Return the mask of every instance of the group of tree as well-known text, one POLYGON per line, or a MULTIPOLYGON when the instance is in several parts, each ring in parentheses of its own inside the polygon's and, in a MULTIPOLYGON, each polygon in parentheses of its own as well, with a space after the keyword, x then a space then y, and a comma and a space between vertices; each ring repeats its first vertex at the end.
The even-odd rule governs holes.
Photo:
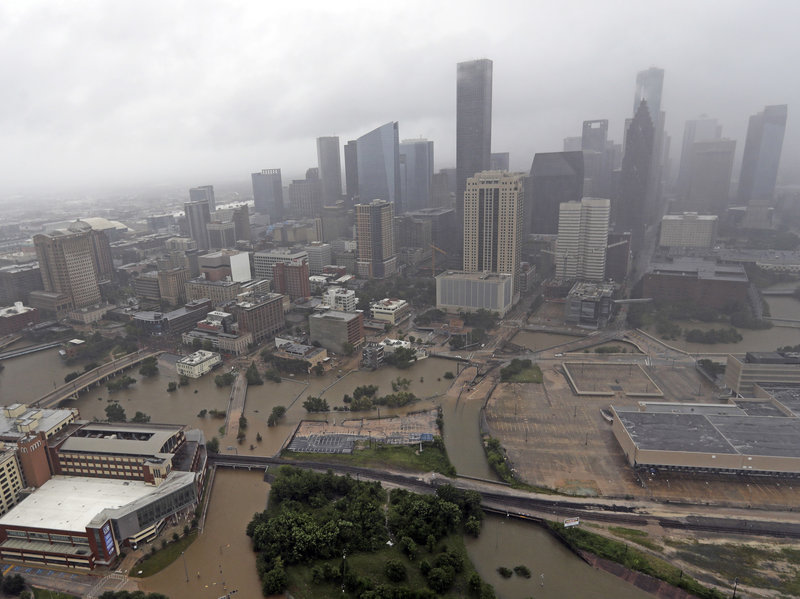
POLYGON ((150 377, 155 376, 158 372, 157 357, 149 357, 142 361, 141 366, 138 373, 146 377, 150 377))
POLYGON ((268 380, 273 382, 280 383, 282 379, 278 370, 271 368, 265 371, 264 376, 268 380))
POLYGON ((527 381, 530 379, 535 379, 541 376, 541 371, 538 366, 533 364, 530 359, 519 359, 515 358, 505 367, 500 370, 501 378, 501 382, 523 382, 523 378, 527 381), (521 377, 527 370, 530 375, 530 377, 521 377))
POLYGON ((387 365, 394 366, 400 369, 406 369, 408 368, 417 361, 416 350, 412 348, 399 347, 392 352, 385 354, 384 361, 387 365))
POLYGON ((29 592, 25 591, 26 583, 26 579, 19 574, 14 574, 9 576, 3 576, 0 585, 0 587, 5 595, 34 597, 29 592))
POLYGON ((417 396, 410 392, 406 391, 401 391, 383 396, 376 396, 379 387, 373 385, 365 385, 355 389, 352 398, 349 394, 344 394, 343 401, 351 411, 369 411, 379 406, 396 407, 400 407, 408 405, 419 400, 417 396))
POLYGON ((214 381, 216 386, 219 387, 231 386, 235 379, 235 375, 230 372, 226 372, 215 376, 214 381))
POLYGON ((136 383, 136 379, 131 377, 128 375, 123 375, 117 377, 109 382, 106 386, 110 394, 117 391, 126 389, 133 384, 136 383))
POLYGON ((416 308, 421 308, 435 305, 435 281, 429 277, 409 277, 399 276, 382 279, 369 279, 359 290, 358 296, 359 300, 357 308, 363 310, 369 310, 370 304, 385 298, 403 298, 416 308))
POLYGON ((481 343, 485 342, 487 338, 487 335, 484 329, 479 327, 462 334, 455 334, 450 337, 449 344, 452 349, 459 349, 481 343))
MULTIPOLYGON (((439 545, 446 535, 465 531, 479 535, 481 522, 480 496, 474 492, 465 492, 448 485, 438 488, 436 495, 418 495, 402 490, 392 491, 386 516, 387 493, 378 483, 357 481, 348 476, 342 477, 282 466, 272 484, 268 510, 255 515, 246 528, 258 555, 256 563, 264 594, 281 594, 288 585, 287 567, 298 565, 311 569, 312 581, 316 585, 335 584, 359 598, 428 598, 447 591, 460 574, 464 578, 468 563, 463 554, 439 545), (429 588, 412 590, 399 585, 407 579, 406 559, 399 551, 383 563, 382 571, 360 572, 341 556, 373 552, 386 546, 390 531, 398 541, 398 548, 412 562, 422 557, 417 565, 429 588)), ((475 597, 494 597, 490 587, 473 575, 461 586, 475 597)))
POLYGON ((250 365, 246 370, 245 375, 248 385, 263 385, 264 381, 260 374, 256 365, 255 361, 252 361, 250 365))
POLYGON ((800 352, 800 344, 792 346, 784 346, 777 348, 776 352, 785 353, 791 353, 800 352))
POLYGON ((292 374, 306 374, 310 372, 312 367, 311 363, 306 360, 299 360, 271 355, 269 360, 276 371, 292 374))
POLYGON ((402 377, 398 377, 391 382, 392 390, 395 392, 408 390, 412 380, 402 377))
POLYGON ((707 373, 710 377, 715 377, 724 373, 726 369, 726 365, 717 363, 709 359, 700 359, 697 363, 698 367, 707 373))
POLYGON ((121 591, 106 591, 99 596, 99 599, 170 599, 167 595, 153 592, 149 593, 145 593, 144 591, 129 591, 123 590, 121 591))
POLYGON ((276 426, 282 417, 283 418, 286 412, 286 408, 283 406, 274 406, 271 413, 268 418, 267 423, 269 427, 276 426))
POLYGON ((737 343, 743 339, 742 335, 733 327, 722 329, 712 329, 705 331, 698 329, 694 329, 690 330, 685 333, 685 339, 690 342, 707 344, 724 343, 737 343))
POLYGON ((326 412, 330 410, 329 406, 326 400, 320 397, 314 396, 308 396, 304 402, 303 401, 303 406, 307 412, 312 413, 322 412, 326 412))

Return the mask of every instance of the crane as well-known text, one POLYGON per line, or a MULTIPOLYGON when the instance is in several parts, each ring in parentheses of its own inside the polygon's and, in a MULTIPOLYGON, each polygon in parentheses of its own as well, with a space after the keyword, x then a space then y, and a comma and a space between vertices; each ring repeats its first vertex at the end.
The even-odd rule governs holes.
POLYGON ((429 246, 432 250, 432 263, 431 270, 433 278, 436 276, 435 263, 435 256, 437 251, 446 256, 447 252, 443 250, 432 244, 429 244, 429 246))

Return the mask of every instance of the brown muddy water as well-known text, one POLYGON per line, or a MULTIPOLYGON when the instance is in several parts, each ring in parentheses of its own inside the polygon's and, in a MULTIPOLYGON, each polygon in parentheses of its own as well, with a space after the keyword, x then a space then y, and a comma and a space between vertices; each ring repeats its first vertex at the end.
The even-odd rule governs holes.
POLYGON ((533 351, 540 351, 555 346, 578 340, 581 337, 553 333, 525 331, 519 331, 511 340, 512 343, 524 347, 533 351))

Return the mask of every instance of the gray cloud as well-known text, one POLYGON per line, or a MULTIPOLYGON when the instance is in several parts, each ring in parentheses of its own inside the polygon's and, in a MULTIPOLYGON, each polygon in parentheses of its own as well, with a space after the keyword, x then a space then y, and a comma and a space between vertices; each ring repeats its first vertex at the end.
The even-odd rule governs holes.
POLYGON ((252 170, 276 166, 295 174, 316 163, 314 137, 337 133, 343 142, 391 119, 400 121, 401 138, 423 136, 435 141, 438 167, 454 164, 456 62, 484 56, 494 59, 493 150, 511 152, 513 169, 527 169, 535 152, 560 150, 562 137, 579 134, 582 119, 610 118, 612 136, 620 142, 625 118, 631 115, 635 71, 657 64, 666 70, 663 106, 676 153, 685 119, 705 113, 720 119, 726 135, 737 139, 740 153, 748 117, 767 104, 789 103, 790 109, 783 164, 784 178, 800 178, 789 169, 800 153, 794 110, 800 109, 798 85, 792 62, 800 49, 793 27, 800 16, 800 5, 779 1, 763 7, 746 1, 666 2, 419 2, 311 2, 283 6, 258 2, 139 1, 59 3, 21 0, 0 6, 0 73, 5 91, 0 96, 0 193, 58 185, 119 184, 245 178, 252 170))

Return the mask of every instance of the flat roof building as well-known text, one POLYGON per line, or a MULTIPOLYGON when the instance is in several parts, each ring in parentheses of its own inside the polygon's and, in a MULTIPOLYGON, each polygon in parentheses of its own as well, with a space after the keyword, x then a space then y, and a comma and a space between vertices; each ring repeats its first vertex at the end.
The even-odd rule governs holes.
POLYGON ((762 352, 747 352, 745 356, 729 354, 727 358, 725 374, 725 384, 734 394, 744 397, 751 397, 755 392, 756 385, 771 384, 800 384, 800 354, 794 353, 762 352))
POLYGON ((363 312, 343 312, 335 310, 329 310, 321 313, 313 314, 309 317, 309 338, 311 343, 317 342, 320 346, 337 353, 345 353, 348 344, 355 351, 364 344, 363 312))
POLYGON ((717 309, 723 309, 734 303, 744 306, 748 300, 749 280, 743 267, 739 265, 719 264, 712 260, 682 258, 667 262, 655 262, 650 265, 643 278, 643 297, 651 297, 657 300, 669 302, 693 301, 717 309))
POLYGON ((701 215, 694 212, 686 212, 681 214, 669 214, 662 217, 659 243, 660 247, 679 247, 708 248, 713 247, 716 237, 718 219, 717 215, 701 215))
POLYGON ((411 307, 406 300, 390 298, 386 298, 370 304, 371 319, 384 321, 392 325, 394 325, 411 315, 411 307))
POLYGON ((220 354, 204 350, 199 350, 183 357, 176 362, 176 369, 179 375, 184 375, 193 378, 198 378, 209 372, 222 363, 220 354))
POLYGON ((498 313, 500 317, 504 316, 511 307, 513 300, 513 278, 511 274, 503 274, 480 272, 447 271, 435 277, 436 283, 436 308, 448 312, 473 312, 483 309, 498 313))

